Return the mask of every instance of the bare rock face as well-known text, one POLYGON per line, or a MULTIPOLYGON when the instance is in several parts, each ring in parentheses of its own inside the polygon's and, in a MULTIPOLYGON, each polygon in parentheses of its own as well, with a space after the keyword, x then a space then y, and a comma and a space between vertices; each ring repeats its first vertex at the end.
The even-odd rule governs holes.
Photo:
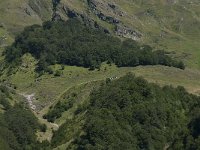
POLYGON ((63 6, 63 8, 62 8, 66 15, 70 18, 75 18, 79 16, 79 14, 73 10, 69 9, 67 6, 63 6))
POLYGON ((120 36, 133 39, 134 40, 140 40, 141 37, 142 39, 142 34, 137 31, 134 30, 128 27, 124 26, 116 26, 115 31, 115 33, 119 36, 120 36))
POLYGON ((80 19, 84 23, 94 28, 98 28, 103 30, 107 33, 114 33, 119 36, 130 38, 137 40, 141 40, 146 37, 151 39, 150 33, 153 32, 159 36, 160 29, 166 27, 173 32, 177 32, 178 34, 182 34, 182 33, 190 35, 188 31, 191 31, 191 26, 194 28, 195 34, 199 34, 199 24, 200 13, 199 12, 200 5, 199 0, 130 0, 123 0, 124 4, 122 1, 110 0, 13 0, 1 0, 0 11, 0 24, 4 24, 4 27, 12 34, 18 33, 26 26, 37 24, 42 24, 42 22, 49 20, 67 20, 70 18, 76 18, 80 19), (192 25, 187 24, 189 23, 192 25))
POLYGON ((52 20, 56 21, 57 20, 64 20, 64 21, 70 18, 76 18, 80 20, 80 21, 86 25, 91 27, 92 28, 97 28, 105 32, 106 33, 110 33, 107 29, 101 26, 94 20, 86 14, 85 13, 81 13, 77 12, 74 10, 70 8, 66 5, 65 5, 62 3, 60 3, 57 7, 52 17, 52 20))
POLYGON ((107 1, 101 0, 87 0, 88 4, 89 7, 92 13, 93 13, 101 20, 111 24, 115 26, 115 31, 116 35, 124 37, 129 38, 136 40, 139 40, 142 36, 142 34, 135 30, 130 27, 125 26, 118 18, 124 16, 124 12, 120 10, 120 7, 113 3, 108 3, 107 1))
POLYGON ((120 20, 114 16, 117 16, 117 6, 113 5, 115 4, 110 4, 106 2, 94 0, 88 0, 88 5, 91 11, 103 21, 105 21, 109 23, 117 24, 120 23, 120 20), (103 13, 106 12, 107 12, 107 14, 103 13), (103 10, 107 9, 106 10, 106 11, 103 10))

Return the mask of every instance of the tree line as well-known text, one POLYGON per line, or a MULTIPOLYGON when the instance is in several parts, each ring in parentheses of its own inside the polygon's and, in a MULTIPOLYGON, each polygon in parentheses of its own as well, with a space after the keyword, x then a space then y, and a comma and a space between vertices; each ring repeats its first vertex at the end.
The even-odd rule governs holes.
POLYGON ((102 62, 115 63, 119 67, 133 66, 144 65, 162 65, 171 66, 183 69, 185 68, 183 62, 175 60, 168 56, 165 51, 160 50, 154 51, 150 46, 146 45, 142 45, 135 41, 128 39, 123 41, 118 38, 105 33, 103 31, 89 28, 79 21, 75 19, 71 19, 65 22, 61 21, 51 21, 45 22, 42 26, 36 25, 31 26, 25 28, 23 32, 15 38, 15 42, 11 46, 7 47, 6 51, 4 53, 6 62, 15 66, 21 64, 21 57, 26 53, 31 53, 35 58, 39 60, 38 64, 37 71, 50 71, 49 65, 52 65, 56 63, 60 64, 80 66, 92 69, 99 68, 102 62))

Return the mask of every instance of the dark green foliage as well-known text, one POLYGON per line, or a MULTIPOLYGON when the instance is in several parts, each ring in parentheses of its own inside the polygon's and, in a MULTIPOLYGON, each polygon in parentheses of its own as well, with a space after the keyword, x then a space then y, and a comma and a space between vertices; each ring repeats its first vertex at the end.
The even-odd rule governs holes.
POLYGON ((6 110, 10 108, 10 104, 8 98, 7 98, 2 95, 0 95, 0 103, 4 108, 6 110))
POLYGON ((54 72, 52 68, 48 67, 46 71, 47 72, 50 74, 53 74, 54 72))
POLYGON ((118 150, 125 149, 162 149, 166 148, 176 150, 185 149, 189 150, 194 149, 194 150, 199 149, 200 129, 200 98, 196 96, 187 93, 183 87, 173 88, 169 86, 166 86, 162 88, 156 85, 147 83, 147 81, 141 78, 137 78, 130 74, 129 75, 104 85, 98 90, 92 92, 90 105, 86 115, 87 117, 84 129, 85 134, 75 140, 74 143, 77 147, 77 149, 95 150, 97 149, 101 150, 112 149, 118 150))
POLYGON ((74 102, 74 98, 71 98, 66 101, 64 102, 59 101, 51 110, 50 108, 49 112, 45 115, 43 117, 43 118, 48 120, 49 122, 53 122, 58 118, 60 118, 63 112, 66 111, 72 107, 74 102))
POLYGON ((65 68, 65 66, 63 65, 61 65, 61 70, 64 70, 65 68))
POLYGON ((71 19, 66 22, 60 22, 62 21, 54 22, 48 22, 44 23, 42 27, 37 25, 32 26, 27 28, 18 36, 17 36, 13 45, 7 48, 5 55, 6 61, 10 64, 16 65, 20 63, 21 56, 26 53, 31 53, 35 58, 39 59, 38 66, 36 70, 48 72, 48 66, 57 63, 61 64, 81 66, 89 68, 90 70, 94 70, 95 68, 99 68, 102 62, 106 61, 115 63, 118 67, 145 65, 155 65, 159 64, 161 65, 172 66, 184 69, 184 63, 172 60, 169 56, 166 55, 164 51, 153 51, 151 47, 146 45, 140 45, 136 42, 132 40, 126 40, 122 42, 121 40, 105 33, 102 31, 90 28, 84 25, 75 19, 71 19))
MULTIPOLYGON (((68 130, 67 127, 69 126, 65 125, 66 126, 63 125, 61 126, 59 127, 61 128, 59 128, 61 132, 57 133, 59 132, 55 132, 54 134, 54 138, 52 138, 51 145, 54 145, 52 146, 57 145, 59 145, 57 144, 62 142, 65 143, 67 139, 65 138, 64 138, 66 133, 61 131, 68 130)), ((66 123, 64 124, 69 124, 73 121, 71 120, 66 120, 66 123)), ((70 140, 69 138, 68 140, 70 140)))
POLYGON ((44 124, 40 126, 41 133, 42 132, 46 132, 47 128, 46 124, 44 124))
POLYGON ((111 79, 109 78, 106 79, 106 84, 107 84, 111 83, 111 79))
POLYGON ((9 110, 5 112, 5 119, 8 125, 10 130, 13 131, 14 134, 17 139, 18 143, 23 147, 24 147, 28 145, 35 144, 36 142, 36 137, 35 133, 38 128, 39 130, 39 123, 38 125, 37 119, 31 111, 29 110, 24 109, 22 105, 16 105, 11 109, 9 109, 9 110))
POLYGON ((53 6, 54 11, 55 11, 57 6, 60 2, 62 0, 52 0, 53 6))
POLYGON ((56 77, 58 77, 62 75, 62 71, 60 70, 56 70, 55 74, 53 75, 56 77))
POLYGON ((20 150, 20 146, 15 136, 11 130, 10 130, 8 125, 6 121, 5 120, 4 116, 1 113, 0 116, 0 142, 1 140, 0 145, 0 149, 10 150, 13 149, 20 150))
POLYGON ((46 128, 46 125, 41 125, 39 124, 37 119, 31 111, 23 104, 16 104, 15 106, 11 106, 8 100, 12 98, 10 93, 8 89, 4 86, 0 86, 0 102, 4 107, 5 112, 2 115, 0 112, 0 149, 5 150, 38 150, 49 149, 49 143, 47 142, 38 143, 36 136, 36 131, 39 130, 45 132, 46 128))
POLYGON ((0 85, 0 103, 4 108, 4 110, 6 110, 10 108, 10 105, 9 100, 13 99, 12 98, 10 94, 8 88, 7 90, 6 86, 0 85))
POLYGON ((88 107, 88 104, 86 103, 82 103, 84 104, 79 104, 75 112, 73 113, 76 115, 80 114, 82 112, 86 111, 88 107))

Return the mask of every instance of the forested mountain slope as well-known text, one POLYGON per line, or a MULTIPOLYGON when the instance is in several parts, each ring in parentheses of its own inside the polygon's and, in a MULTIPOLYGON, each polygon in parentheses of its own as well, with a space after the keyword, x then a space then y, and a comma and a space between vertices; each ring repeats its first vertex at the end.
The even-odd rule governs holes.
POLYGON ((200 78, 200 5, 199 0, 13 0, 0 0, 0 137, 0 149, 11 150, 67 150, 118 149, 137 150, 152 149, 195 150, 200 148, 200 134, 199 130, 200 118, 200 78))
MULTIPOLYGON (((132 149, 130 150, 139 149, 174 149, 172 150, 186 149, 190 150, 199 148, 199 109, 200 101, 199 97, 187 93, 183 87, 173 88, 169 86, 166 86, 162 88, 154 84, 150 84, 145 80, 141 78, 136 78, 131 73, 119 79, 112 81, 108 79, 99 89, 96 89, 91 93, 89 103, 87 99, 80 105, 74 113, 74 117, 67 119, 65 123, 54 134, 52 140, 52 146, 55 147, 64 144, 67 149, 102 149, 100 150, 109 149, 132 149), (65 143, 69 143, 66 146, 65 143)), ((57 104, 51 109, 58 109, 54 113, 64 109, 64 104, 69 104, 71 99, 70 97, 66 98, 57 104)), ((72 105, 66 111, 70 110, 74 106, 72 105)))
POLYGON ((0 149, 5 150, 12 150, 33 149, 37 149, 45 147, 48 148, 48 142, 43 141, 43 144, 37 141, 37 139, 36 132, 40 132, 38 131, 45 132, 46 130, 46 126, 39 123, 37 118, 36 117, 27 106, 24 102, 23 97, 19 97, 21 98, 17 100, 16 97, 17 93, 14 92, 16 91, 11 90, 5 86, 1 85, 0 86, 0 149))
POLYGON ((122 41, 119 39, 107 34, 103 31, 96 29, 92 29, 78 20, 76 19, 70 19, 65 22, 61 21, 50 22, 44 22, 43 26, 35 25, 26 28, 20 35, 16 36, 15 41, 11 46, 6 48, 5 53, 5 60, 7 65, 14 66, 21 64, 21 60, 22 56, 28 53, 35 57, 39 61, 37 66, 36 71, 40 71, 51 72, 49 65, 62 64, 76 66, 80 66, 90 68, 90 70, 94 70, 95 68, 99 68, 103 62, 107 62, 108 64, 115 63, 118 67, 122 67, 144 65, 159 65, 171 66, 176 67, 181 69, 185 69, 183 62, 174 60, 168 56, 166 52, 159 50, 153 50, 151 46, 145 45, 141 45, 137 42, 131 39, 122 41))
POLYGON ((143 42, 148 43, 156 47, 167 49, 176 53, 175 57, 178 57, 186 62, 190 66, 199 68, 199 41, 200 11, 200 5, 198 0, 149 0, 151 1, 125 0, 121 1, 117 0, 74 0, 42 0, 38 1, 26 0, 21 1, 21 0, 12 1, 8 0, 2 0, 0 7, 1 16, 0 18, 1 28, 9 33, 7 36, 15 34, 25 26, 35 24, 40 24, 46 20, 66 20, 69 18, 77 17, 93 27, 103 28, 113 34, 123 37, 131 38, 143 42))

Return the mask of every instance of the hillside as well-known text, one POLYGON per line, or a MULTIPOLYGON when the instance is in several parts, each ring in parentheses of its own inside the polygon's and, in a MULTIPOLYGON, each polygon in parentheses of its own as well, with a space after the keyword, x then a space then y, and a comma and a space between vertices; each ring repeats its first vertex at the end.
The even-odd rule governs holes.
POLYGON ((190 66, 199 68, 200 65, 198 57, 200 57, 199 52, 199 42, 200 11, 200 4, 196 1, 189 1, 183 0, 179 1, 171 0, 163 0, 159 1, 155 0, 148 1, 126 0, 123 1, 113 0, 106 1, 102 0, 75 1, 61 0, 59 6, 58 4, 57 9, 58 15, 59 13, 62 19, 63 13, 67 11, 68 15, 69 16, 73 17, 73 15, 85 19, 88 23, 94 22, 107 29, 111 32, 122 37, 126 37, 149 43, 156 47, 163 49, 167 49, 176 53, 175 57, 182 59, 190 66))
MULTIPOLYGON (((1 140, 0 147, 6 149, 16 149, 20 146, 31 149, 81 149, 108 149, 118 149, 123 148, 127 149, 135 147, 135 149, 154 147, 159 149, 166 147, 169 149, 186 149, 199 148, 198 139, 199 135, 198 126, 200 102, 197 96, 187 93, 183 87, 172 88, 171 86, 165 86, 162 88, 154 84, 149 83, 140 77, 136 77, 130 73, 115 80, 98 80, 84 83, 70 87, 54 103, 48 110, 35 114, 38 118, 38 120, 23 103, 13 106, 9 104, 14 100, 16 100, 17 94, 15 90, 11 91, 2 86, 0 96, 1 111, 0 116, 0 124, 2 131, 0 135, 1 140), (43 121, 40 115, 48 113, 42 117, 47 118, 56 116, 56 120, 48 120, 55 123, 48 123, 43 121), (59 129, 53 129, 53 125, 59 126, 59 129), (38 124, 38 121, 46 124, 48 126, 38 124), (9 138, 3 135, 9 132, 9 138), (35 134, 37 131, 37 141, 35 134), (52 141, 50 143, 46 140, 52 141), (10 102, 7 102, 8 98, 10 102)), ((17 101, 23 102, 21 96, 17 101)))
POLYGON ((3 30, 6 30, 11 36, 19 32, 16 31, 21 31, 24 26, 35 24, 41 24, 43 21, 53 19, 61 19, 65 20, 69 18, 77 17, 84 21, 91 26, 104 28, 107 31, 121 37, 126 37, 138 40, 145 43, 148 43, 155 47, 168 50, 176 53, 174 57, 184 60, 188 66, 198 68, 200 67, 199 56, 200 58, 199 49, 199 43, 200 9, 200 5, 197 0, 187 1, 189 0, 158 0, 145 1, 129 0, 123 0, 123 2, 118 0, 111 0, 107 1, 101 0, 64 0, 58 1, 59 3, 46 0, 38 1, 24 0, 24 2, 18 1, 12 2, 9 0, 2 0, 0 6, 1 16, 0 22, 3 26, 3 30))
POLYGON ((25 26, 27 26, 35 24, 41 24, 43 21, 52 19, 51 18, 52 10, 52 6, 51 1, 47 0, 43 0, 41 1, 37 0, 33 1, 29 0, 18 0, 14 1, 10 0, 2 0, 0 3, 0 20, 1 26, 7 30, 12 34, 13 33, 17 33, 22 30, 25 26))
POLYGON ((24 27, 35 24, 42 24, 43 21, 50 20, 53 12, 52 11, 52 5, 51 1, 47 0, 41 0, 43 1, 37 0, 33 0, 35 1, 29 0, 14 0, 16 1, 8 0, 1 0, 0 3, 0 49, 2 52, 2 47, 4 47, 12 43, 15 35, 22 31, 24 27))
MULTIPOLYGON (((38 132, 44 132, 46 131, 46 127, 44 124, 40 124, 37 117, 33 114, 33 112, 29 109, 24 101, 23 97, 19 95, 13 90, 5 86, 1 85, 0 86, 0 117, 0 149, 9 150, 31 149, 35 149, 42 148, 43 144, 37 141, 37 137, 35 133, 38 132), (18 103, 16 104, 14 106, 14 103, 18 103)), ((44 144, 45 145, 44 147, 48 146, 44 144)))
POLYGON ((143 149, 186 150, 199 150, 200 86, 200 5, 199 0, 13 0, 0 0, 0 7, 0 142, 0 149, 11 150, 53 150, 87 150, 124 149, 139 150, 143 149))
MULTIPOLYGON (((108 81, 100 86, 100 89, 94 89, 90 96, 90 99, 82 99, 82 101, 75 112, 74 111, 75 105, 72 104, 66 111, 66 112, 61 118, 67 121, 54 133, 51 143, 53 147, 60 146, 56 149, 83 149, 87 150, 96 149, 144 149, 161 149, 165 148, 170 149, 198 149, 199 147, 198 141, 199 133, 197 125, 198 125, 198 117, 197 119, 199 108, 199 97, 188 94, 181 86, 175 89, 169 86, 161 88, 154 84, 150 84, 141 78, 135 78, 133 75, 129 74, 115 81, 108 81), (72 117, 62 118, 68 114, 68 115, 72 117)), ((80 95, 78 93, 77 95, 69 93, 69 95, 64 95, 62 101, 60 101, 52 108, 55 112, 62 109, 67 104, 69 104, 72 99, 78 99, 80 95)), ((86 89, 88 89, 88 85, 85 85, 86 89)))

